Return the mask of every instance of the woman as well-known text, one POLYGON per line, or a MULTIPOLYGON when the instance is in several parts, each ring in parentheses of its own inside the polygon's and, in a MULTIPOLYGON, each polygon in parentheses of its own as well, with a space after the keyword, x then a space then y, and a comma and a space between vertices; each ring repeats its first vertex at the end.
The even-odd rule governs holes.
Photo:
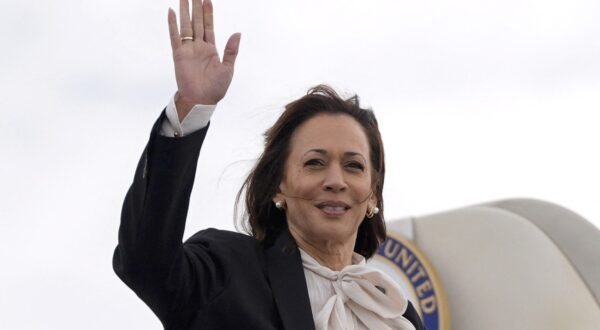
POLYGON ((208 121, 216 103, 223 98, 231 81, 240 40, 239 33, 230 37, 221 62, 214 46, 211 0, 194 0, 190 22, 187 0, 182 0, 180 5, 181 33, 177 27, 175 13, 169 9, 169 24, 178 88, 178 92, 156 123, 138 166, 134 181, 124 201, 119 238, 113 261, 115 272, 157 315, 167 329, 423 329, 422 324, 413 306, 406 299, 396 283, 384 274, 364 265, 365 259, 372 256, 385 236, 382 195, 384 172, 383 149, 376 121, 371 111, 360 108, 356 97, 345 101, 326 86, 319 86, 297 101, 290 103, 275 125, 267 132, 265 150, 242 188, 246 193, 248 235, 212 229, 200 231, 182 244, 185 222, 199 151, 208 128, 208 121))

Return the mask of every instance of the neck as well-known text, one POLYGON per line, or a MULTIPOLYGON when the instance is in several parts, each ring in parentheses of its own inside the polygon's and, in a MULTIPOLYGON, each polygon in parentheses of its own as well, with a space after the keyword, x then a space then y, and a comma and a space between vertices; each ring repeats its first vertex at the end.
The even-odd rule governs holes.
POLYGON ((312 239, 303 235, 292 228, 289 228, 291 234, 298 246, 312 257, 321 265, 329 268, 335 271, 340 271, 345 267, 352 264, 352 259, 356 235, 355 235, 350 239, 342 242, 338 242, 333 240, 321 239, 312 239))

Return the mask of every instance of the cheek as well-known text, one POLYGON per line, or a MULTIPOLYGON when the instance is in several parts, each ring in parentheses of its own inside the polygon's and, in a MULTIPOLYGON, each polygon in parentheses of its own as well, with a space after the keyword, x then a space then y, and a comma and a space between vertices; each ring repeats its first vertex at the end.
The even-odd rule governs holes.
POLYGON ((320 187, 315 177, 307 176, 296 175, 286 180, 285 184, 279 185, 285 189, 284 193, 290 197, 295 198, 306 199, 310 199, 314 198, 319 191, 320 187))
POLYGON ((314 207, 307 201, 302 199, 296 198, 290 199, 290 200, 286 210, 286 216, 288 224, 289 225, 303 232, 310 232, 314 227, 315 223, 310 220, 315 219, 315 213, 317 210, 313 210, 314 207))
POLYGON ((350 189, 352 197, 356 202, 364 202, 368 200, 371 196, 373 194, 373 190, 371 185, 370 180, 358 180, 351 185, 350 184, 351 189, 350 189))
POLYGON ((280 188, 284 196, 286 203, 286 212, 288 220, 299 218, 304 218, 306 214, 312 206, 311 200, 313 199, 314 194, 308 185, 307 185, 305 180, 290 180, 288 179, 280 184, 280 188))

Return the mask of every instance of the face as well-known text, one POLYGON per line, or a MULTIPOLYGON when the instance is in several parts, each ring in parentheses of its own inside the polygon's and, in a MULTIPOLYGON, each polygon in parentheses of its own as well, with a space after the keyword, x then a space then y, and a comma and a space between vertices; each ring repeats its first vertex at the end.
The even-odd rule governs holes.
POLYGON ((285 164, 284 177, 279 186, 279 192, 272 200, 283 202, 290 231, 297 240, 300 235, 304 241, 324 241, 354 244, 359 225, 365 217, 366 212, 376 206, 376 198, 372 188, 372 169, 369 152, 369 145, 367 137, 359 123, 348 115, 340 115, 320 114, 308 120, 296 129, 290 141, 290 152, 285 164))

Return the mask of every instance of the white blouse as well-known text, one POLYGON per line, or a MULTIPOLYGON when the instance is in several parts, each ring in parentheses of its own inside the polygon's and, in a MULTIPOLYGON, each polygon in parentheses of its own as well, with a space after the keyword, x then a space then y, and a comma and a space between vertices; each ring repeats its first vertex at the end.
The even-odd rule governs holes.
POLYGON ((411 322, 402 316, 407 308, 408 302, 399 285, 386 274, 377 269, 367 266, 364 257, 354 252, 352 259, 352 265, 346 266, 340 271, 334 271, 320 264, 306 252, 299 248, 301 254, 313 317, 317 330, 332 329, 356 330, 365 329, 415 329, 411 322))

